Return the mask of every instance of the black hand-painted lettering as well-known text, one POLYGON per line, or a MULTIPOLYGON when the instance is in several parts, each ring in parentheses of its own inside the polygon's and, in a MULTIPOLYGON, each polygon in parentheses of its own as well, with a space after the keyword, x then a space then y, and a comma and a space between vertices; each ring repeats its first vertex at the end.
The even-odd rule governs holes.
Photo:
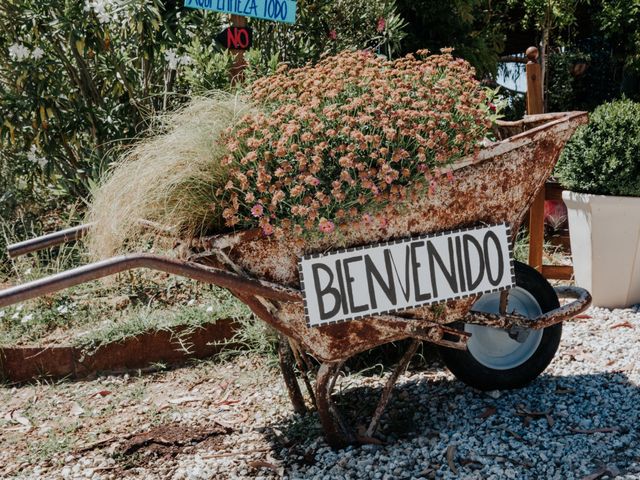
POLYGON ((391 253, 388 249, 384 250, 385 267, 387 276, 387 280, 385 281, 369 255, 364 256, 366 275, 367 273, 367 282, 371 307, 373 309, 377 309, 377 303, 373 281, 374 277, 386 296, 394 307, 397 305, 397 299, 392 268, 393 269, 391 253))
POLYGON ((465 261, 465 270, 468 289, 472 291, 478 287, 482 281, 485 271, 484 257, 481 245, 473 235, 467 234, 463 234, 463 246, 465 261), (479 270, 475 279, 474 279, 470 261, 471 253, 469 248, 470 244, 474 246, 477 252, 479 261, 479 270))
POLYGON ((415 301, 420 302, 426 301, 431 298, 431 294, 427 293, 421 293, 420 291, 419 274, 418 270, 421 265, 418 261, 416 253, 416 249, 425 245, 425 241, 418 241, 416 242, 412 242, 410 246, 411 250, 411 258, 413 278, 414 287, 415 293, 414 292, 415 301))
POLYGON ((466 291, 466 286, 463 268, 463 255, 460 236, 455 236, 455 242, 457 262, 458 273, 460 289, 461 293, 466 291))
POLYGON ((498 238, 494 232, 490 231, 485 233, 483 244, 484 256, 487 273, 487 277, 492 286, 496 286, 501 282, 504 272, 504 259, 502 253, 502 249, 498 238), (489 249, 489 239, 495 244, 496 256, 498 262, 497 275, 494 280, 492 276, 492 271, 490 254, 489 249))
POLYGON ((348 304, 346 296, 341 261, 337 259, 336 264, 336 271, 341 298, 342 308, 344 314, 348 314, 348 304))
POLYGON ((436 248, 431 241, 427 241, 427 247, 429 259, 429 266, 433 293, 434 297, 438 297, 436 270, 435 263, 437 263, 441 272, 443 273, 453 293, 458 293, 458 286, 456 277, 454 251, 453 242, 453 238, 448 238, 449 262, 449 269, 447 269, 441 257, 436 248))
POLYGON ((356 279, 350 275, 349 265, 352 263, 359 262, 363 260, 363 256, 358 256, 343 260, 344 271, 346 279, 346 284, 350 309, 352 313, 357 313, 365 311, 369 308, 367 304, 359 305, 355 305, 354 297, 353 292, 352 285, 355 280, 356 279))
POLYGON ((340 309, 341 303, 341 295, 339 290, 332 286, 333 285, 334 277, 332 270, 328 267, 320 263, 312 264, 312 270, 316 295, 320 313, 321 320, 328 320, 337 314, 340 309), (335 303, 331 310, 327 310, 323 298, 327 295, 333 296, 335 303), (326 286, 322 289, 321 284, 319 270, 322 270, 329 275, 329 280, 326 286))
POLYGON ((404 298, 408 302, 411 295, 410 286, 410 268, 409 270, 410 255, 409 246, 407 246, 405 250, 406 253, 405 258, 405 282, 404 287, 401 280, 394 260, 391 254, 391 259, 395 273, 402 291, 404 298))

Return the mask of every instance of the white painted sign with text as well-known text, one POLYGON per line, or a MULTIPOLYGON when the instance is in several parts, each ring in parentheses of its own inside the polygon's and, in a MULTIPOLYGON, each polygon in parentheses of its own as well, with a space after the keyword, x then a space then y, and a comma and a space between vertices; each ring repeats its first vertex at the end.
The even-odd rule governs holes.
POLYGON ((488 226, 441 233, 368 246, 303 257, 299 264, 301 287, 304 295, 306 320, 310 326, 318 326, 382 314, 387 314, 423 305, 433 304, 513 287, 515 283, 509 226, 505 223, 488 226))

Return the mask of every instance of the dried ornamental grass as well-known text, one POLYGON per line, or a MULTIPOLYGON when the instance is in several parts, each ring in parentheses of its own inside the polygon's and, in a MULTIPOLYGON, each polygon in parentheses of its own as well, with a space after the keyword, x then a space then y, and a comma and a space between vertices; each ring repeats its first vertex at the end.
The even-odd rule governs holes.
POLYGON ((93 257, 102 258, 121 251, 138 247, 146 232, 140 225, 140 219, 153 221, 168 227, 178 236, 190 238, 204 232, 222 228, 220 198, 216 193, 228 180, 228 168, 220 163, 226 152, 225 147, 219 140, 220 133, 250 111, 248 105, 232 95, 219 93, 208 97, 196 98, 185 108, 161 120, 160 133, 137 144, 118 162, 96 191, 88 213, 88 220, 96 224, 88 240, 88 247, 93 257))
POLYGON ((424 52, 391 62, 367 51, 346 52, 326 59, 313 66, 289 70, 283 65, 275 75, 258 80, 251 86, 251 98, 266 111, 243 118, 237 128, 229 128, 222 137, 229 153, 223 161, 230 169, 231 178, 218 194, 225 195, 224 218, 227 226, 237 228, 261 227, 265 235, 283 234, 292 230, 298 235, 313 232, 330 233, 349 218, 357 218, 394 203, 404 202, 433 190, 441 179, 452 181, 450 165, 458 159, 478 151, 480 142, 491 127, 491 117, 485 91, 474 78, 474 70, 467 62, 452 57, 449 51, 430 56, 424 52))

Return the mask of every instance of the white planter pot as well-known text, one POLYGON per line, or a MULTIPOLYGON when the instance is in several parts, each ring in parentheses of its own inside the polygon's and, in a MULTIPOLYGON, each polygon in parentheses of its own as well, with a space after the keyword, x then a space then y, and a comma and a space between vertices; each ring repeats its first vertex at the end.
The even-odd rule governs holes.
POLYGON ((588 289, 593 297, 593 305, 608 308, 620 308, 640 303, 640 198, 581 194, 564 190, 562 197, 568 209, 571 246, 575 279, 578 286, 588 289))

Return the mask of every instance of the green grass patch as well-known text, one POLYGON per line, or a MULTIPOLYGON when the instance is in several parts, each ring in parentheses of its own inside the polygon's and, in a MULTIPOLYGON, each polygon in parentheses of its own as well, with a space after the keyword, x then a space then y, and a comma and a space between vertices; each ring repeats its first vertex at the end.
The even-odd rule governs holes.
MULTIPOLYGON (((170 330, 180 326, 183 337, 195 329, 222 319, 230 318, 245 322, 248 326, 254 320, 249 309, 224 289, 179 278, 147 272, 131 272, 119 276, 118 281, 107 284, 93 282, 75 287, 53 295, 26 302, 0 310, 0 345, 5 346, 33 344, 70 344, 91 350, 109 343, 122 341, 149 331, 170 330)), ((23 282, 29 279, 23 277, 17 281, 23 282)))
POLYGON ((134 337, 146 332, 166 330, 171 331, 181 326, 180 332, 176 337, 177 341, 185 351, 189 352, 190 346, 182 340, 196 329, 223 319, 248 320, 252 317, 250 310, 227 291, 213 286, 208 292, 200 294, 198 300, 191 298, 186 304, 178 304, 159 308, 152 304, 144 306, 130 308, 120 313, 119 318, 109 322, 103 322, 100 326, 74 338, 73 344, 88 350, 92 350, 109 343, 120 342, 128 338, 134 337))

